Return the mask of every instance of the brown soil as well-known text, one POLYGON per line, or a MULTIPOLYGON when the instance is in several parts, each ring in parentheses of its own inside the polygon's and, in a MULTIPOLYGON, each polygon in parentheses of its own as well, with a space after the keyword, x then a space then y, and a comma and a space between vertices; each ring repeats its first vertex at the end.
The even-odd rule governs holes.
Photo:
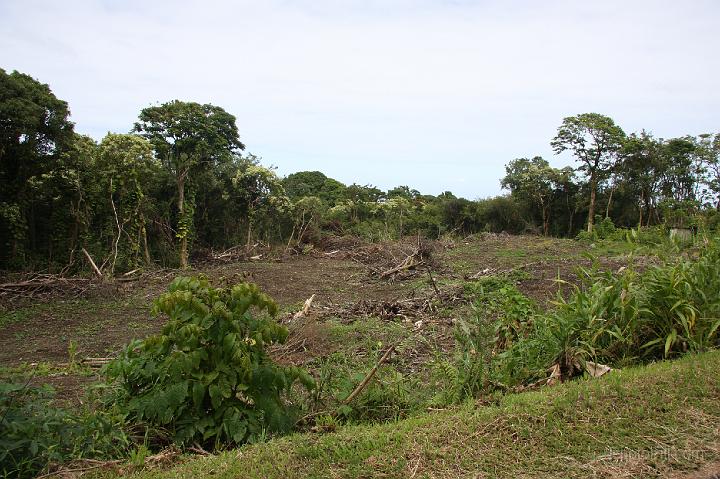
MULTIPOLYGON (((274 259, 220 263, 208 263, 189 273, 165 270, 146 275, 136 281, 118 282, 99 288, 90 288, 84 298, 55 296, 38 298, 32 302, 0 304, 0 311, 14 311, 19 315, 0 327, 0 366, 45 362, 59 363, 68 361, 68 348, 72 341, 77 347, 77 357, 108 357, 114 355, 131 339, 144 337, 161 329, 164 318, 151 316, 149 311, 152 300, 164 291, 175 275, 203 273, 216 285, 226 285, 244 281, 254 282, 278 302, 284 316, 300 309, 307 298, 316 294, 308 321, 290 325, 291 335, 287 347, 273 353, 283 362, 301 364, 334 351, 338 346, 329 339, 324 321, 331 317, 354 322, 370 315, 401 323, 414 332, 415 323, 434 324, 435 343, 448 348, 452 347, 452 319, 466 308, 459 285, 463 279, 486 270, 492 272, 523 271, 518 284, 519 289, 542 305, 554 298, 559 288, 555 278, 576 282, 575 270, 579 264, 590 264, 587 260, 579 260, 584 247, 575 241, 504 235, 479 235, 460 241, 423 244, 422 266, 380 278, 379 273, 399 264, 418 247, 415 238, 402 242, 371 245, 346 240, 329 243, 328 251, 314 251, 307 255, 295 255, 274 259)), ((87 383, 85 378, 53 378, 61 389, 71 392, 87 383)), ((622 264, 622 260, 605 260, 605 266, 615 269, 622 264)), ((424 360, 422 351, 416 351, 418 364, 424 360)))

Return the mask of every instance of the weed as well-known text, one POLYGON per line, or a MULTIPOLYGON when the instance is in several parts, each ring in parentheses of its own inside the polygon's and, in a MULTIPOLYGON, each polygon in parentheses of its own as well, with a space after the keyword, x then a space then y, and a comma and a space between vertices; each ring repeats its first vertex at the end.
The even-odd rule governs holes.
POLYGON ((122 454, 130 442, 124 431, 124 416, 112 410, 104 411, 88 411, 74 413, 52 406, 53 389, 48 386, 37 387, 29 386, 29 379, 25 384, 0 382, 0 471, 3 477, 26 477, 35 475, 52 463, 84 458, 115 457, 122 454))

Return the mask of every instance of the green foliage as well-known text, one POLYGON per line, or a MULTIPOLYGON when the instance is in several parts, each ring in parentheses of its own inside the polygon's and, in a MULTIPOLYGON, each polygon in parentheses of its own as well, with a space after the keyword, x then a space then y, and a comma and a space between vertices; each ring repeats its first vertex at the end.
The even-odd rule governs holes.
POLYGON ((720 137, 717 133, 658 140, 645 131, 627 137, 611 118, 591 113, 565 118, 551 144, 556 152, 571 151, 579 161, 578 168, 554 168, 539 156, 511 160, 501 183, 511 194, 471 201, 446 191, 437 196, 425 195, 405 184, 384 192, 370 185, 345 185, 317 171, 301 171, 280 179, 254 155, 240 156, 244 148, 233 116, 218 106, 175 100, 142 109, 131 134, 108 134, 98 146, 94 140, 74 133, 67 104, 53 95, 49 87, 21 73, 0 72, 0 268, 77 272, 90 269, 79 253, 84 247, 110 277, 117 272, 155 265, 188 267, 191 258, 257 241, 282 246, 322 245, 325 233, 357 235, 372 242, 419 234, 434 238, 447 234, 466 235, 481 232, 529 233, 575 237, 585 217, 592 221, 601 207, 619 231, 585 235, 589 240, 621 239, 623 228, 642 226, 693 227, 700 223, 717 229, 718 220, 711 217, 720 202, 720 137))
POLYGON ((455 329, 456 351, 452 361, 442 359, 435 362, 435 369, 442 379, 439 390, 434 399, 434 404, 441 405, 458 402, 468 397, 474 397, 503 386, 498 380, 495 357, 497 353, 511 347, 513 343, 524 337, 533 323, 537 308, 533 302, 519 291, 510 275, 504 276, 490 276, 465 284, 465 294, 472 299, 472 314, 467 318, 457 320, 455 329))
POLYGON ((491 377, 490 368, 494 342, 492 321, 480 314, 475 314, 467 319, 458 319, 455 328, 456 350, 452 361, 441 359, 435 363, 436 371, 440 372, 443 378, 440 389, 432 401, 437 405, 444 405, 458 402, 468 397, 474 397, 489 390, 491 386, 491 377))
POLYGON ((34 255, 41 251, 47 255, 52 249, 52 237, 55 228, 62 227, 67 220, 62 213, 69 211, 73 179, 77 173, 67 154, 75 137, 67 103, 55 97, 48 85, 42 83, 27 75, 15 71, 9 74, 0 68, 0 264, 12 261, 30 261, 34 255))
POLYGON ((581 231, 575 238, 579 240, 587 240, 591 241, 611 239, 623 239, 624 235, 619 236, 615 234, 617 230, 611 218, 603 218, 596 214, 593 229, 590 231, 581 231))
POLYGON ((376 363, 383 351, 382 343, 374 343, 374 351, 368 360, 358 364, 358 358, 341 352, 336 352, 317 360, 317 387, 312 393, 309 408, 314 411, 333 411, 337 413, 337 421, 346 422, 379 422, 398 419, 406 416, 419 406, 417 395, 418 379, 404 375, 388 364, 382 365, 366 388, 347 405, 342 403, 363 380, 376 363))
MULTIPOLYGON (((150 207, 147 195, 152 177, 158 173, 159 163, 153 158, 153 148, 149 141, 137 135, 125 134, 107 134, 99 146, 96 165, 102 190, 99 194, 101 201, 97 208, 104 213, 106 219, 103 230, 105 242, 113 254, 110 266, 112 276, 117 265, 126 270, 137 268, 140 264, 142 247, 147 245, 146 229, 147 219, 150 215, 150 207), (101 210, 100 205, 106 205, 101 210)), ((149 252, 145 249, 145 261, 150 260, 149 252)), ((184 229, 180 225, 179 232, 184 229)))
POLYGON ((530 203, 525 207, 531 211, 534 206, 538 206, 544 235, 548 235, 550 231, 550 215, 553 202, 558 200, 560 196, 555 193, 568 178, 571 174, 571 170, 566 169, 562 170, 550 167, 549 162, 538 156, 531 159, 522 158, 511 161, 506 167, 506 175, 501 181, 502 188, 511 189, 511 194, 521 200, 530 203))
POLYGON ((194 209, 188 208, 192 205, 192 192, 197 191, 198 181, 203 173, 217 169, 230 162, 238 151, 245 148, 240 140, 234 116, 214 105, 175 100, 164 104, 143 109, 133 130, 151 142, 163 168, 173 177, 175 184, 175 199, 177 211, 177 237, 179 241, 179 258, 181 267, 187 267, 189 263, 189 242, 194 233, 193 223, 194 209))
POLYGON ((580 163, 579 170, 585 174, 589 181, 590 198, 588 216, 588 231, 592 230, 595 215, 596 195, 599 182, 608 175, 613 167, 613 162, 625 139, 625 133, 611 118, 597 113, 586 113, 564 118, 556 136, 550 143, 556 154, 570 149, 580 163))
POLYGON ((72 413, 52 405, 53 390, 48 386, 38 387, 21 384, 0 382, 0 476, 5 477, 33 477, 50 464, 86 458, 104 458, 121 456, 129 445, 129 441, 124 431, 124 416, 112 410, 101 410, 72 413))
POLYGON ((326 206, 330 207, 334 206, 346 197, 346 193, 347 187, 339 181, 330 178, 318 171, 303 171, 292 173, 281 181, 289 197, 294 201, 307 197, 316 197, 323 201, 326 206))
POLYGON ((697 259, 680 258, 663 265, 651 267, 640 273, 630 267, 618 273, 602 272, 596 269, 582 270, 583 287, 577 287, 567 300, 560 297, 556 309, 546 314, 535 316, 532 330, 498 357, 508 381, 516 383, 543 376, 550 365, 560 365, 564 377, 570 377, 582 371, 584 362, 589 360, 617 366, 671 357, 690 351, 699 352, 719 345, 720 309, 720 242, 715 240, 699 251, 697 259))
POLYGON ((266 351, 267 346, 286 341, 288 330, 261 312, 274 316, 277 312, 277 305, 253 284, 242 283, 230 288, 213 288, 204 277, 179 277, 172 282, 168 291, 154 302, 153 312, 167 315, 169 320, 161 333, 130 344, 119 358, 110 363, 106 370, 109 379, 118 381, 117 402, 133 421, 167 429, 175 442, 182 444, 200 443, 211 447, 255 441, 268 431, 285 431, 293 425, 293 412, 282 397, 298 379, 309 389, 314 385, 309 375, 299 368, 278 366, 272 362, 266 351))

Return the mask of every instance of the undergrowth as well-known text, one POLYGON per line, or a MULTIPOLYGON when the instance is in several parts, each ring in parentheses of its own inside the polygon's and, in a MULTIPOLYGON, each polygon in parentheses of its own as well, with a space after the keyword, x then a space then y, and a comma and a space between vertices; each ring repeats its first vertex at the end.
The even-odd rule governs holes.
POLYGON ((89 408, 72 412, 52 404, 54 391, 49 386, 37 387, 24 383, 0 383, 0 477, 32 477, 53 464, 75 460, 123 456, 132 442, 125 431, 125 415, 115 408, 102 410, 89 408))

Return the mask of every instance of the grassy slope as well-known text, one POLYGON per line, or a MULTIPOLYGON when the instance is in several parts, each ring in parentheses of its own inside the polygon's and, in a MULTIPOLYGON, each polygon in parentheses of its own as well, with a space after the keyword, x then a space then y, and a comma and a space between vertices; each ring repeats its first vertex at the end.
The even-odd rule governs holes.
POLYGON ((600 379, 578 381, 540 391, 504 396, 497 405, 478 407, 469 404, 454 410, 430 413, 396 423, 345 427, 332 434, 298 434, 204 458, 192 458, 170 469, 145 470, 134 474, 139 478, 170 477, 255 477, 259 478, 320 477, 640 477, 665 476, 673 470, 690 470, 720 457, 720 352, 712 352, 679 360, 616 372, 600 379))

